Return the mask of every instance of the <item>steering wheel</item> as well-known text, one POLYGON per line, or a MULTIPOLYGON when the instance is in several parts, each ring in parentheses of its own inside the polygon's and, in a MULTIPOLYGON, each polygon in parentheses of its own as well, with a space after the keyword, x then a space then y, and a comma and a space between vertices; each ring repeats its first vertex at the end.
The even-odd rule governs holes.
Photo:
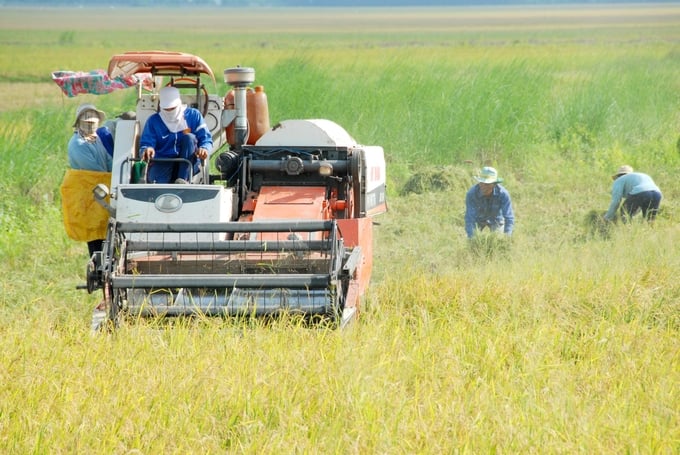
MULTIPOLYGON (((206 88, 204 84, 201 84, 199 87, 203 95, 204 99, 203 108, 201 109, 201 113, 204 117, 207 115, 209 103, 209 96, 206 88)), ((180 83, 189 83, 194 85, 192 86, 198 86, 199 82, 197 79, 184 77, 180 78, 174 80, 167 83, 166 86, 171 86, 175 85, 179 82, 180 83)), ((196 103, 197 101, 197 105, 199 101, 197 98, 196 103)))

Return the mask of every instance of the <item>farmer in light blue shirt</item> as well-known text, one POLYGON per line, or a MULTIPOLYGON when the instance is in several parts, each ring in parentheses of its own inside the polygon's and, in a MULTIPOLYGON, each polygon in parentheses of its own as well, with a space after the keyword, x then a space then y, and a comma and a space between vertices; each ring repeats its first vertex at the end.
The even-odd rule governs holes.
POLYGON ((621 215, 624 222, 629 221, 637 212, 641 211, 644 218, 651 222, 655 220, 662 197, 661 191, 649 175, 634 171, 632 167, 628 165, 622 165, 612 177, 614 181, 611 192, 612 196, 610 205, 608 210, 603 217, 611 222, 615 219, 617 210, 621 207, 621 215))
POLYGON ((468 238, 472 238, 477 230, 482 230, 487 227, 492 231, 501 231, 508 236, 512 234, 514 226, 514 214, 510 194, 500 183, 504 180, 499 178, 496 169, 492 167, 484 167, 480 173, 475 179, 478 183, 469 189, 466 195, 465 229, 468 238))
MULTIPOLYGON (((79 106, 76 111, 74 126, 74 132, 67 145, 68 164, 71 169, 78 171, 90 171, 108 173, 112 172, 113 137, 109 129, 105 126, 100 126, 106 119, 105 113, 98 109, 92 104, 86 103, 79 106)), ((71 199, 65 199, 67 206, 83 206, 82 200, 93 199, 89 187, 86 191, 77 193, 82 195, 75 198, 75 202, 71 199)), ((87 243, 90 257, 97 251, 102 251, 103 239, 89 239, 87 243)), ((101 178, 110 179, 110 174, 101 178)), ((85 181, 80 176, 77 180, 85 181)))
POLYGON ((113 138, 108 128, 100 125, 104 123, 106 117, 104 113, 91 104, 81 104, 76 111, 76 119, 74 125, 74 132, 68 143, 68 166, 73 169, 106 172, 112 172, 113 138))

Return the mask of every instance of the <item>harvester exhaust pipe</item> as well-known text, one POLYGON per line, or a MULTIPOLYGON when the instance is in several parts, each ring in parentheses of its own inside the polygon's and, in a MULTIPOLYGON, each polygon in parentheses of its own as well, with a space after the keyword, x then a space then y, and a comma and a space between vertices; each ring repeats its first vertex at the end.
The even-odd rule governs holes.
POLYGON ((224 82, 234 88, 234 106, 235 110, 234 125, 235 142, 234 147, 239 151, 248 138, 249 128, 247 116, 246 88, 255 81, 255 69, 247 67, 229 68, 224 70, 224 82))

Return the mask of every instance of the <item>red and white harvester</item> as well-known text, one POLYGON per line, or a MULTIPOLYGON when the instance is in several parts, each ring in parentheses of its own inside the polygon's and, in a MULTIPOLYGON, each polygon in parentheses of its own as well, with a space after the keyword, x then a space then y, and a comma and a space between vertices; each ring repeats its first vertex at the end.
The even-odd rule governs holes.
POLYGON ((255 69, 238 66, 224 70, 224 81, 230 88, 225 95, 209 94, 203 81, 208 78, 216 86, 213 72, 201 58, 180 52, 128 52, 111 57, 108 68, 110 78, 150 73, 146 92, 139 83, 135 120, 118 120, 115 128, 113 169, 110 187, 98 185, 93 195, 110 213, 103 250, 94 254, 87 266, 87 289, 91 293, 102 288, 106 310, 104 321, 116 325, 123 317, 186 316, 265 317, 296 313, 310 321, 328 321, 341 327, 357 315, 372 272, 373 216, 386 211, 386 166, 382 147, 359 145, 340 125, 325 119, 283 120, 270 127, 266 95, 261 86, 251 87, 255 79, 255 69), (215 150, 189 184, 159 184, 138 182, 138 142, 146 119, 158 110, 158 90, 167 84, 179 87, 184 104, 200 109, 212 134, 215 150))

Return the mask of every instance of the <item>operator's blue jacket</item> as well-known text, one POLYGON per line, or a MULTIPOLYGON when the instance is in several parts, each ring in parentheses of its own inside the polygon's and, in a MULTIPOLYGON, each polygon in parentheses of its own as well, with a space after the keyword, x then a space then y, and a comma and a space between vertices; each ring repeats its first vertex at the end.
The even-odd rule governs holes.
MULTIPOLYGON (((181 131, 173 133, 168 129, 158 113, 149 117, 145 125, 140 141, 140 156, 147 147, 153 147, 155 151, 155 157, 160 158, 175 158, 179 156, 178 146, 181 136, 188 131, 181 131)), ((206 149, 210 155, 213 147, 212 136, 200 112, 196 108, 187 107, 184 112, 185 119, 189 130, 196 136, 197 142, 197 147, 206 149)))

